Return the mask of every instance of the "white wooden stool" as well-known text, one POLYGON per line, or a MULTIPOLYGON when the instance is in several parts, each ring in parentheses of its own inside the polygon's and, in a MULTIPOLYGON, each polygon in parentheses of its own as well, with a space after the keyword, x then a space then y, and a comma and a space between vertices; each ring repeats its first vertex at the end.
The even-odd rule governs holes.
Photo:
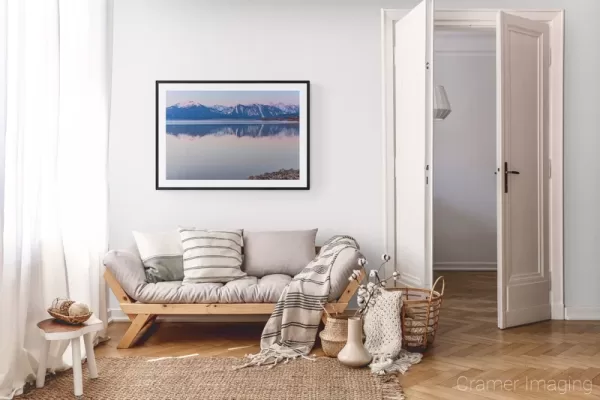
POLYGON ((70 325, 63 323, 51 318, 40 322, 37 325, 41 331, 45 339, 44 345, 40 357, 36 381, 36 387, 40 388, 44 386, 45 381, 47 357, 49 351, 50 341, 57 340, 70 340, 72 349, 73 367, 74 391, 75 396, 83 396, 82 371, 80 337, 83 336, 87 357, 88 370, 90 378, 97 378, 98 376, 94 353, 93 342, 94 332, 104 330, 104 325, 102 321, 93 316, 81 325, 70 325))

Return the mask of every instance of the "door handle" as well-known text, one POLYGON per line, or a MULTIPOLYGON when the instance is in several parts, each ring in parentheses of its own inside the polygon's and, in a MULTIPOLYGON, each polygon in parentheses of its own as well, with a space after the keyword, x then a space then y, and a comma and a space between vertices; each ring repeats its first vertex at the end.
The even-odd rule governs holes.
POLYGON ((504 193, 508 193, 508 175, 511 174, 518 175, 521 173, 518 171, 512 170, 508 170, 508 164, 506 161, 504 164, 504 193))

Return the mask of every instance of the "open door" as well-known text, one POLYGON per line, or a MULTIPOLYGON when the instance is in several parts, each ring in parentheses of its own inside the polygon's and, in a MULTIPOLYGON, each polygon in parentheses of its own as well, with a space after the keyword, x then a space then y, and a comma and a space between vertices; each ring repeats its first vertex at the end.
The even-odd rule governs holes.
POLYGON ((498 214, 498 327, 505 328, 550 319, 551 315, 550 296, 549 252, 549 145, 549 28, 546 24, 499 12, 497 23, 497 106, 498 214))
POLYGON ((395 24, 395 47, 394 51, 395 89, 395 138, 396 242, 396 271, 400 273, 400 281, 404 284, 420 287, 430 287, 432 282, 432 138, 433 116, 433 49, 434 9, 433 0, 424 0, 395 24))

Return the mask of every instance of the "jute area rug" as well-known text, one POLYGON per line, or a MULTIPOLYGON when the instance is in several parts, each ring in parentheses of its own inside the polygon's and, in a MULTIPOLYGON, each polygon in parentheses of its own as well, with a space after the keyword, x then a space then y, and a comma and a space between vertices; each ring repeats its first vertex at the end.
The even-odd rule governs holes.
MULTIPOLYGON (((395 377, 386 381, 371 374, 368 369, 351 369, 341 365, 336 359, 319 358, 314 361, 298 360, 269 369, 265 367, 257 367, 232 370, 244 360, 231 358, 206 358, 193 356, 184 358, 167 358, 159 359, 130 357, 124 358, 97 358, 99 378, 90 381, 84 364, 84 399, 99 399, 122 400, 140 399, 263 400, 297 399, 308 400, 389 400, 404 399, 401 387, 395 377)), ((48 376, 44 388, 29 391, 17 399, 62 400, 74 398, 72 370, 48 376)))

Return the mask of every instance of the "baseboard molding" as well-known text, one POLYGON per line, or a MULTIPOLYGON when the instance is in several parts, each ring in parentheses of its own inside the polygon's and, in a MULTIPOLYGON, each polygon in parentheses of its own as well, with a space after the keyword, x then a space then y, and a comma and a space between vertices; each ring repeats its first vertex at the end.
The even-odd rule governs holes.
POLYGON ((113 322, 122 322, 129 321, 129 318, 123 313, 121 309, 117 308, 109 308, 107 312, 108 316, 108 322, 109 324, 113 322))
POLYGON ((400 272, 397 283, 401 286, 406 287, 424 287, 423 283, 420 278, 410 274, 402 272, 400 272))
POLYGON ((553 320, 564 320, 565 318, 565 309, 564 304, 560 303, 554 303, 552 304, 551 305, 551 315, 553 320))
POLYGON ((497 271, 497 262, 471 262, 435 262, 432 269, 439 271, 497 271))
MULTIPOLYGON (((266 322, 270 315, 172 315, 168 316, 158 317, 156 320, 166 322, 213 322, 217 323, 224 322, 266 322)), ((108 310, 109 319, 109 323, 116 322, 130 322, 128 316, 124 314, 120 308, 113 308, 108 310)))
POLYGON ((589 306, 585 307, 565 307, 565 320, 600 320, 600 306, 589 306))
POLYGON ((111 324, 113 322, 112 309, 107 309, 107 324, 111 324))

